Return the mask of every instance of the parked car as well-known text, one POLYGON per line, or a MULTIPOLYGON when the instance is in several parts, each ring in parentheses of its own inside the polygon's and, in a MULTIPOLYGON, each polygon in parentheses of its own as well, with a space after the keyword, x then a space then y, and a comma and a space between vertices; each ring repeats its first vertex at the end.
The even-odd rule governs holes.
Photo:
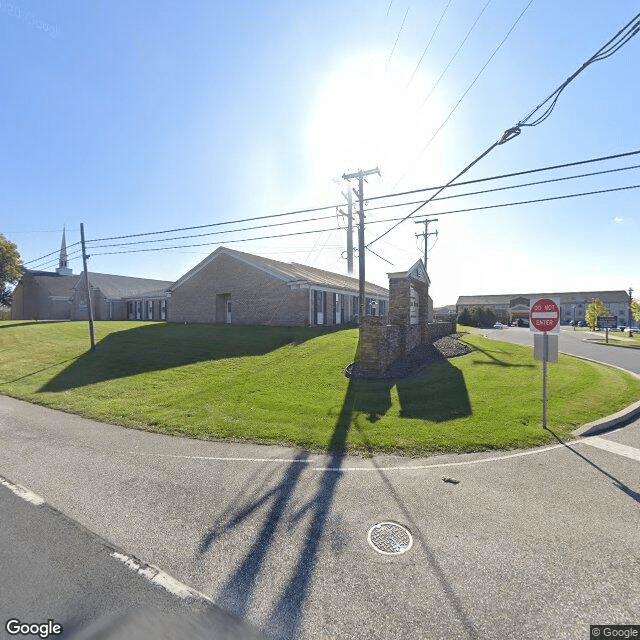
POLYGON ((520 318, 518 319, 517 320, 516 325, 519 327, 529 327, 529 321, 526 319, 520 318))
POLYGON ((500 322, 496 322, 493 326, 494 329, 501 329, 506 325, 504 325, 500 322))
POLYGON ((584 327, 586 326, 584 321, 578 321, 577 326, 580 327, 584 327))

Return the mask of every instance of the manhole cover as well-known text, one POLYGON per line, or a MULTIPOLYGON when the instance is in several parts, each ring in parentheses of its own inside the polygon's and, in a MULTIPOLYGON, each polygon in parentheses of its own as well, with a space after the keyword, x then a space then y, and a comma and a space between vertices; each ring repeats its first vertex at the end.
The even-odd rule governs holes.
POLYGON ((387 555, 392 555, 401 554, 409 550, 413 543, 413 539, 409 531, 403 526, 393 522, 383 522, 375 525, 368 531, 368 542, 377 552, 387 555))

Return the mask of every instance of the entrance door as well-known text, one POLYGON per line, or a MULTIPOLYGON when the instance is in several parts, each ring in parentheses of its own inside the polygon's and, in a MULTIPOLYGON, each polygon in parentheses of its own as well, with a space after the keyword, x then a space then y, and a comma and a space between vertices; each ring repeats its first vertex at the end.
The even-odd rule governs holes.
POLYGON ((227 298, 225 306, 226 318, 226 323, 231 324, 231 300, 227 298))

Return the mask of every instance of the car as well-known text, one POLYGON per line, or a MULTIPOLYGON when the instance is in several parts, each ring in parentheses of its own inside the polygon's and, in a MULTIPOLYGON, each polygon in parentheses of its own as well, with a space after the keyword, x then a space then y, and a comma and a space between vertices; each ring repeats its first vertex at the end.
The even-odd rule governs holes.
POLYGON ((502 329, 505 325, 499 322, 496 322, 493 326, 494 329, 502 329))
POLYGON ((621 325, 617 327, 617 329, 618 331, 623 332, 627 330, 627 327, 625 325, 621 325))
POLYGON ((578 321, 577 326, 580 327, 585 327, 585 322, 583 321, 578 321))

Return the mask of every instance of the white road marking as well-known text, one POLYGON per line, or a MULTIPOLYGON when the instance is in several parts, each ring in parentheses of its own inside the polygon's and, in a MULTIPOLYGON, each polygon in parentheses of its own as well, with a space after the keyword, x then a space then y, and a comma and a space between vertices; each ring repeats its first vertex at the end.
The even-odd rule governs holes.
POLYGON ((212 600, 200 592, 184 584, 156 567, 149 565, 144 565, 135 559, 120 553, 114 551, 110 555, 114 558, 121 561, 126 566, 151 582, 163 588, 178 597, 184 600, 190 600, 195 599, 212 603, 212 600))
POLYGON ((640 462, 640 449, 610 441, 597 436, 593 436, 584 439, 582 442, 591 446, 599 448, 606 451, 630 458, 636 461, 640 462))
MULTIPOLYGON (((312 467, 310 471, 334 471, 338 472, 351 471, 392 471, 421 470, 454 466, 465 466, 503 460, 537 454, 565 446, 564 444, 557 444, 546 447, 499 456, 456 462, 438 463, 423 465, 379 467, 374 466, 368 467, 312 467)), ((175 454, 156 454, 150 453, 141 455, 222 462, 267 462, 290 463, 310 463, 310 459, 260 458, 223 457, 215 456, 194 456, 175 454)), ((139 451, 129 451, 133 455, 140 455, 139 451)), ((567 443, 568 444, 580 442, 584 440, 574 440, 567 443)))
POLYGON ((1 477, 0 478, 0 484, 6 487, 10 490, 15 494, 26 501, 38 506, 42 505, 45 502, 43 498, 23 487, 19 485, 16 485, 1 477))

